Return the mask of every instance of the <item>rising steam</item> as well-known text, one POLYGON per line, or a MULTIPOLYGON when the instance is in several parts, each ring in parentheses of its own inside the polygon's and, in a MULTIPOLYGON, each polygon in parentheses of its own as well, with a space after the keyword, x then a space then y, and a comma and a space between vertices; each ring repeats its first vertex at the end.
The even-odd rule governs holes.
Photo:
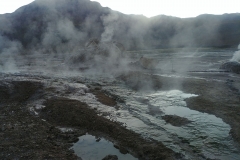
MULTIPOLYGON (((19 70, 19 63, 27 69, 33 69, 37 71, 66 74, 70 72, 80 73, 85 72, 95 75, 99 75, 106 74, 116 76, 116 74, 127 73, 133 68, 135 69, 135 64, 142 66, 142 68, 136 68, 141 72, 145 69, 149 69, 153 68, 157 65, 163 70, 173 70, 173 60, 171 64, 169 59, 163 61, 159 64, 149 60, 145 57, 138 61, 142 57, 138 55, 132 57, 126 52, 120 50, 116 44, 119 42, 128 50, 142 50, 166 47, 178 47, 195 46, 198 44, 205 45, 210 42, 203 40, 208 39, 218 44, 219 35, 216 33, 221 22, 217 20, 212 23, 202 21, 196 25, 192 22, 185 25, 186 20, 177 19, 173 19, 166 16, 159 16, 149 19, 143 16, 125 15, 100 6, 100 4, 86 0, 54 0, 50 1, 44 0, 36 0, 31 4, 25 7, 30 10, 24 9, 17 10, 15 15, 27 14, 36 10, 26 22, 17 24, 17 26, 23 26, 24 33, 19 32, 14 40, 9 40, 10 38, 3 36, 2 31, 14 36, 14 27, 15 19, 5 18, 4 23, 0 23, 0 70, 11 71, 19 70), (85 43, 92 38, 99 39, 99 43, 91 49, 85 47, 85 43), (23 44, 22 39, 27 43, 23 44), (206 33, 202 35, 202 30, 206 33), (19 38, 23 33, 23 38, 19 38)), ((233 60, 240 60, 239 51, 234 54, 233 60)), ((181 64, 181 70, 187 71, 188 64, 181 64)), ((141 78, 140 74, 135 74, 137 80, 141 78)))
POLYGON ((107 42, 112 41, 113 35, 118 26, 117 25, 118 16, 117 13, 113 12, 112 12, 106 16, 102 16, 101 18, 103 22, 104 27, 104 31, 101 36, 101 41, 109 41, 107 42))
POLYGON ((231 60, 229 61, 233 61, 240 62, 240 43, 238 46, 238 51, 235 52, 231 60))

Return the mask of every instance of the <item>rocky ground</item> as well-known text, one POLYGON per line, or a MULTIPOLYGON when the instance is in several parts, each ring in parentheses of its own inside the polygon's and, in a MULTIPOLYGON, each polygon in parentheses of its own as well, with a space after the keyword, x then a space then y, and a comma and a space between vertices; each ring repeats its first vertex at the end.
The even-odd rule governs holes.
POLYGON ((40 118, 32 114, 27 107, 27 103, 32 99, 40 98, 43 94, 43 87, 41 83, 38 83, 26 81, 17 81, 7 82, 1 81, 0 90, 1 95, 0 116, 1 120, 0 121, 1 130, 0 128, 0 146, 1 150, 0 155, 0 159, 76 159, 77 157, 68 149, 71 145, 70 144, 76 140, 76 136, 69 134, 65 134, 60 132, 56 127, 40 118))
MULTIPOLYGON (((80 159, 74 155, 73 151, 69 149, 73 144, 73 143, 78 141, 78 137, 84 134, 89 133, 99 137, 103 137, 115 143, 115 147, 119 149, 121 153, 130 153, 140 159, 174 159, 181 158, 181 155, 174 152, 166 147, 160 142, 143 139, 140 135, 128 130, 121 124, 107 119, 101 116, 99 116, 97 110, 91 108, 85 103, 79 101, 61 97, 59 92, 53 87, 46 87, 44 83, 36 81, 6 79, 2 78, 0 84, 0 127, 0 147, 1 151, 0 155, 0 159, 80 159), (35 110, 33 110, 27 106, 32 103, 39 100, 43 100, 44 109, 40 107, 35 110), (69 132, 63 132, 58 128, 74 128, 69 132)), ((95 94, 99 101, 111 107, 116 104, 115 100, 109 97, 102 92, 100 88, 93 87, 88 92, 95 94)))
MULTIPOLYGON (((79 159, 69 148, 77 141, 79 136, 89 133, 95 136, 106 138, 114 143, 121 153, 130 153, 140 159, 182 159, 182 155, 174 152, 166 147, 160 142, 144 139, 138 134, 126 129, 124 125, 110 120, 98 115, 97 109, 93 109, 83 102, 67 98, 59 91, 48 82, 48 86, 46 86, 47 77, 38 77, 36 81, 28 80, 16 80, 9 75, 1 75, 0 90, 0 159, 79 159), (33 110, 29 109, 29 104, 41 100, 44 107, 33 110), (74 128, 68 132, 63 132, 58 128, 74 128)), ((122 75, 118 79, 122 80, 133 89, 137 89, 146 83, 145 78, 147 77, 147 82, 151 81, 153 85, 146 87, 158 90, 178 89, 188 93, 196 94, 199 96, 186 99, 187 105, 189 108, 203 112, 209 113, 221 118, 233 128, 230 133, 235 140, 238 146, 240 143, 240 92, 238 75, 235 77, 218 79, 223 76, 217 74, 213 75, 204 75, 206 79, 202 78, 165 77, 161 76, 142 75, 141 73, 122 75), (134 75, 141 75, 139 80, 134 84, 134 75)), ((89 90, 85 91, 95 95, 99 102, 108 106, 118 108, 117 103, 118 99, 114 95, 110 96, 104 92, 99 84, 88 85, 89 90)), ((166 122, 176 126, 184 125, 191 122, 176 116, 165 116, 163 118, 166 122)), ((152 114, 158 111, 154 108, 152 108, 152 114)), ((75 92, 70 87, 68 92, 75 92)))

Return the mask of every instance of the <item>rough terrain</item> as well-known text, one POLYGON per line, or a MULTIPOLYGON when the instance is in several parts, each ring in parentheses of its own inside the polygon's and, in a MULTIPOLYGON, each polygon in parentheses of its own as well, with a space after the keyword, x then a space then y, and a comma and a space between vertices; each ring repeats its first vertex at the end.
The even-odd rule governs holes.
MULTIPOLYGON (((238 74, 235 74, 236 77, 232 76, 232 77, 227 76, 226 73, 214 74, 208 75, 208 73, 201 73, 202 78, 193 78, 171 77, 157 76, 159 77, 149 75, 148 78, 149 79, 152 77, 153 80, 161 81, 161 90, 167 90, 178 89, 184 91, 184 92, 198 95, 199 96, 186 99, 187 105, 191 109, 215 115, 221 118, 228 124, 232 127, 231 134, 238 144, 240 144, 240 127, 239 129, 240 123, 240 91, 239 78, 238 74)), ((132 76, 124 77, 125 83, 134 89, 137 87, 132 86, 132 81, 131 83, 132 76)), ((145 82, 144 78, 142 82, 139 80, 138 84, 145 82)), ((174 121, 178 121, 177 119, 174 121)))
MULTIPOLYGON (((74 142, 78 141, 78 137, 87 133, 112 141, 121 153, 130 153, 140 159, 184 159, 181 154, 176 153, 159 142, 149 139, 144 139, 141 135, 129 130, 122 124, 113 120, 104 118, 104 114, 112 114, 103 112, 101 117, 97 108, 92 108, 87 104, 76 99, 71 99, 65 95, 73 95, 77 92, 76 89, 66 85, 64 81, 71 83, 71 80, 60 78, 53 78, 50 76, 41 76, 36 74, 35 76, 20 74, 6 74, 2 73, 0 76, 1 80, 0 85, 0 159, 78 159, 70 149, 74 142), (68 89, 66 90, 58 89, 64 86, 68 89), (70 131, 63 131, 65 128, 70 128, 70 131), (56 82, 58 86, 51 85, 56 82), (43 105, 36 105, 38 103, 43 105), (32 106, 39 106, 34 108, 32 106)), ((190 72, 180 76, 163 76, 143 71, 132 71, 119 76, 115 81, 123 81, 130 88, 137 91, 146 90, 161 90, 163 91, 177 89, 187 93, 195 94, 199 96, 186 99, 187 107, 197 111, 204 112, 215 115, 231 126, 230 133, 238 146, 240 143, 240 87, 239 74, 223 72, 199 72, 190 72)), ((87 87, 83 94, 93 94, 100 103, 110 107, 119 108, 118 103, 125 103, 120 97, 113 95, 102 89, 103 86, 96 80, 94 82, 85 84, 87 87)), ((181 117, 171 116, 162 117, 166 122, 176 126, 181 126, 191 122, 181 117)), ((162 113, 157 106, 149 106, 149 114, 153 115, 162 113)), ((77 84, 84 84, 85 82, 77 79, 72 81, 77 84)))
MULTIPOLYGON (((103 137, 114 142, 116 148, 119 148, 121 153, 127 153, 129 152, 140 159, 173 159, 180 158, 181 155, 173 152, 172 150, 167 148, 160 142, 145 139, 132 131, 128 130, 121 124, 107 119, 98 115, 97 111, 95 109, 91 109, 87 104, 79 101, 70 99, 57 95, 58 91, 51 87, 45 88, 44 84, 40 82, 23 80, 24 81, 10 80, 5 80, 2 77, 0 88, 1 97, 0 104, 0 124, 1 128, 0 133, 1 134, 0 145, 1 150, 0 159, 78 159, 70 149, 73 143, 77 141, 78 137, 86 133, 89 133, 93 135, 103 137), (44 107, 33 111, 28 105, 40 99, 44 99, 43 103, 44 107), (69 132, 63 132, 58 128, 73 128, 73 130, 69 132)), ((109 105, 117 104, 116 102, 99 90, 88 90, 94 93, 100 100, 100 101, 109 105)))

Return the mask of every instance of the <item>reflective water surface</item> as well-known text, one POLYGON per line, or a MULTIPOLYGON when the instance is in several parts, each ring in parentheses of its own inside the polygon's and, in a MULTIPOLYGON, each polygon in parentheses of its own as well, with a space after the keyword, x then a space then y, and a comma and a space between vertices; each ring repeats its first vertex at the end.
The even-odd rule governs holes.
POLYGON ((77 143, 76 142, 72 148, 75 152, 76 155, 80 157, 84 160, 98 160, 102 159, 108 155, 115 155, 117 156, 119 160, 137 160, 137 158, 134 158, 132 155, 128 154, 124 154, 120 153, 120 151, 114 147, 113 143, 110 142, 102 138, 100 139, 95 139, 97 138, 91 135, 85 135, 80 137, 79 136, 79 140, 77 143))

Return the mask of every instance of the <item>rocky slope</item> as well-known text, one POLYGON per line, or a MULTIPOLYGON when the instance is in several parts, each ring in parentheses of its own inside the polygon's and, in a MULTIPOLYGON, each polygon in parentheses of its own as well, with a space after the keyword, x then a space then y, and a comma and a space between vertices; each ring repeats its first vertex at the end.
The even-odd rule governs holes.
POLYGON ((201 15, 197 17, 184 19, 162 15, 150 18, 138 15, 126 15, 101 6, 99 3, 86 0, 64 0, 58 1, 54 0, 50 2, 45 0, 36 0, 30 4, 22 7, 10 14, 0 15, 0 51, 3 52, 5 48, 13 48, 16 50, 28 49, 27 50, 36 49, 47 52, 70 52, 77 48, 82 47, 87 40, 95 37, 104 41, 115 40, 121 42, 128 49, 164 48, 169 47, 233 47, 237 46, 240 40, 240 14, 208 15, 201 15))

